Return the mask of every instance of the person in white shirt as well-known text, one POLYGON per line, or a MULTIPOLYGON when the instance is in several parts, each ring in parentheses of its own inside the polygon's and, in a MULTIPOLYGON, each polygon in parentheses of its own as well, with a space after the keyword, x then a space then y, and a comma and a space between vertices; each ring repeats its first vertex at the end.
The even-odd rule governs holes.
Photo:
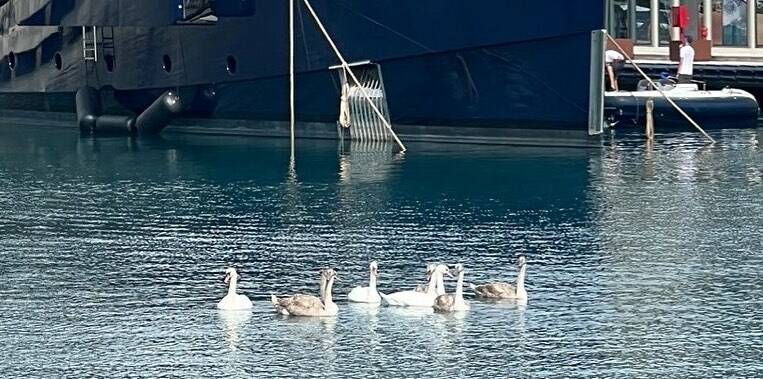
POLYGON ((624 64, 625 59, 623 55, 616 51, 612 50, 605 50, 605 65, 607 74, 609 79, 610 89, 614 91, 619 91, 618 80, 618 75, 624 64))
POLYGON ((680 50, 680 60, 678 68, 678 83, 691 83, 693 76, 693 67, 695 52, 691 45, 693 41, 692 37, 688 35, 684 37, 684 42, 680 50))

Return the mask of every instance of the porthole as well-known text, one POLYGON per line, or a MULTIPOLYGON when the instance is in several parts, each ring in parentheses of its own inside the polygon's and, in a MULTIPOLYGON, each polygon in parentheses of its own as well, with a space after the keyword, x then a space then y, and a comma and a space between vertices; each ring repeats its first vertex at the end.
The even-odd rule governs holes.
POLYGON ((235 57, 233 56, 228 56, 226 60, 226 64, 227 70, 230 75, 235 75, 237 72, 237 62, 235 57))
POLYGON ((57 70, 61 70, 63 66, 62 57, 60 53, 56 53, 54 57, 54 64, 57 70))
POLYGON ((170 57, 171 56, 165 55, 163 57, 163 69, 168 73, 170 73, 172 70, 172 61, 170 57))
POLYGON ((114 55, 110 54, 106 54, 104 57, 105 62, 106 66, 106 70, 109 72, 113 72, 115 67, 115 59, 114 55))
POLYGON ((10 52, 8 56, 8 63, 11 70, 15 70, 15 69, 17 65, 17 58, 15 54, 16 53, 10 52))

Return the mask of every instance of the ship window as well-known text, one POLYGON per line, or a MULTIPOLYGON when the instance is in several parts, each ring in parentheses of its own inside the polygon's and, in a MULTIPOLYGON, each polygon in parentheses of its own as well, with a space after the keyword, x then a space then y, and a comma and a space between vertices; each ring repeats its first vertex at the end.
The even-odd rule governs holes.
POLYGON ((170 57, 171 56, 165 55, 163 57, 163 69, 168 73, 170 73, 172 70, 172 61, 170 57))
POLYGON ((228 56, 226 60, 226 64, 228 73, 231 75, 235 75, 237 71, 237 62, 235 57, 233 56, 228 56))
POLYGON ((15 53, 11 52, 10 52, 8 56, 8 63, 11 70, 15 70, 17 63, 17 59, 15 53))
POLYGON ((61 70, 62 68, 63 63, 62 61, 62 57, 60 53, 56 53, 54 57, 54 63, 57 70, 61 70))
POLYGON ((106 65, 106 70, 109 72, 113 72, 115 67, 115 59, 114 55, 110 54, 105 54, 104 58, 106 65))

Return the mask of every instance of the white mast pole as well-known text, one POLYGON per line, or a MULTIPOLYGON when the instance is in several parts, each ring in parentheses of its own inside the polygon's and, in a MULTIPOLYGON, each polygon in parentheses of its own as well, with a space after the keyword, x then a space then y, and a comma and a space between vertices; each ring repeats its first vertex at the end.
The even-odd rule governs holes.
POLYGON ((294 26, 294 0, 289 0, 289 34, 290 42, 289 40, 290 60, 289 64, 290 76, 290 132, 291 154, 293 160, 295 153, 295 124, 296 120, 295 111, 295 42, 294 33, 295 35, 294 26))

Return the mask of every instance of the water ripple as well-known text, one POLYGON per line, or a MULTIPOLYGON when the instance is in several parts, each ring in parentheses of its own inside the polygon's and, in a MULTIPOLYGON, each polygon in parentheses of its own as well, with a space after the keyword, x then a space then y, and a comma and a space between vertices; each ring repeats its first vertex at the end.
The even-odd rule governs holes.
POLYGON ((358 149, 338 152, 335 142, 308 141, 300 143, 296 176, 288 170, 288 150, 281 140, 174 136, 125 144, 124 139, 81 140, 65 130, 0 128, 0 369, 4 377, 115 376, 184 377, 536 377, 762 377, 759 349, 763 344, 763 255, 763 162, 758 131, 718 132, 719 144, 709 147, 694 135, 659 136, 653 147, 625 137, 600 150, 414 145, 404 157, 358 149), (346 292, 365 281, 368 260, 379 260, 382 290, 408 289, 423 281, 425 262, 462 262, 467 268, 467 282, 513 280, 515 255, 527 254, 529 305, 478 302, 467 292, 473 310, 462 315, 439 315, 427 310, 364 307, 346 303, 346 292), (270 311, 269 293, 317 292, 317 271, 324 266, 337 267, 343 280, 335 286, 340 312, 336 320, 283 319, 270 311), (227 265, 236 265, 243 276, 239 288, 255 301, 254 313, 220 314, 213 306, 225 292, 221 274, 227 265))

